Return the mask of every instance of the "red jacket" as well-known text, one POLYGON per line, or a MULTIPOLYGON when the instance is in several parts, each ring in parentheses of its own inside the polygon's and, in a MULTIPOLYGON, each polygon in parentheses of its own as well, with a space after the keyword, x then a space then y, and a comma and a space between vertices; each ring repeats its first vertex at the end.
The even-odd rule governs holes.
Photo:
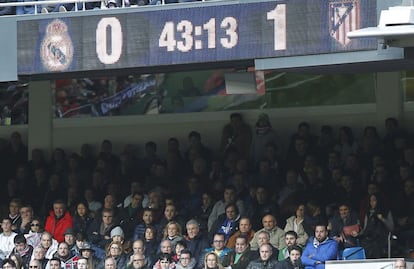
POLYGON ((54 239, 56 239, 59 243, 64 241, 64 234, 67 228, 71 228, 72 226, 72 217, 68 211, 66 211, 62 218, 58 220, 55 217, 53 210, 52 210, 46 220, 45 227, 45 231, 46 231, 52 234, 54 239))

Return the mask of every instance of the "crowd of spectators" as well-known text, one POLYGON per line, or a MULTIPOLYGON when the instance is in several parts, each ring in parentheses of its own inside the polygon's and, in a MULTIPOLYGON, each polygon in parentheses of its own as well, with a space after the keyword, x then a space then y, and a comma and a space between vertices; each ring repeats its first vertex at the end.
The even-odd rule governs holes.
MULTIPOLYGON (((193 2, 206 1, 204 0, 102 0, 94 2, 86 1, 85 0, 85 4, 81 3, 78 3, 76 8, 74 3, 60 4, 47 4, 39 5, 36 13, 62 12, 78 10, 107 9, 105 8, 133 7, 149 5, 154 5, 169 4, 178 3, 193 2)), ((35 14, 35 10, 35 6, 31 5, 25 6, 9 6, 0 8, 0 15, 16 15, 31 14, 35 14)), ((21 0, 17 1, 13 0, 3 0, 2 3, 25 2, 32 2, 28 0, 21 0)))
POLYGON ((111 140, 103 140, 99 153, 95 155, 93 147, 87 144, 82 145, 80 152, 67 155, 61 147, 54 150, 51 160, 47 161, 41 149, 34 149, 28 161, 28 153, 19 133, 13 133, 10 140, 0 139, 1 190, 1 211, 0 258, 8 262, 13 257, 25 268, 54 267, 53 263, 66 268, 222 268, 222 266, 234 268, 303 268, 323 268, 324 259, 336 258, 344 248, 363 246, 368 258, 387 257, 388 238, 394 238, 392 245, 393 255, 409 256, 414 247, 414 141, 410 133, 399 126, 398 120, 389 117, 385 122, 386 133, 381 137, 374 126, 366 126, 358 140, 350 127, 340 127, 336 138, 333 127, 325 125, 316 136, 308 123, 302 121, 284 149, 267 114, 260 114, 253 128, 244 122, 241 113, 232 113, 228 124, 223 127, 219 152, 214 152, 203 142, 200 132, 191 131, 186 142, 169 137, 167 151, 163 157, 157 151, 157 144, 152 141, 146 142, 144 156, 138 156, 134 146, 128 144, 119 155, 113 153, 111 140))

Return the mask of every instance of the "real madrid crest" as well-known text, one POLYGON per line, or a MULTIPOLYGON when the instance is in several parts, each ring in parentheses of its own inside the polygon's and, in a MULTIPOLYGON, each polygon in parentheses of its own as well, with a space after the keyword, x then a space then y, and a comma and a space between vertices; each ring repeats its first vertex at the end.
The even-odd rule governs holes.
POLYGON ((44 38, 41 44, 40 50, 40 54, 43 65, 47 70, 52 71, 63 71, 67 69, 70 65, 72 61, 73 57, 73 45, 70 37, 68 33, 68 28, 65 22, 59 19, 55 19, 47 25, 46 29, 46 33, 44 38))

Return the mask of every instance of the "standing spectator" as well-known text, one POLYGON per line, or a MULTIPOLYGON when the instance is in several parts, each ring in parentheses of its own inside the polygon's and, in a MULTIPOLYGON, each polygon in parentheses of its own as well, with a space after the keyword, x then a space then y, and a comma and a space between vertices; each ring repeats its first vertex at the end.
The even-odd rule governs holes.
POLYGON ((58 200, 53 203, 53 209, 50 213, 46 220, 45 230, 52 234, 53 238, 60 242, 64 242, 64 233, 67 228, 72 228, 72 217, 68 211, 66 210, 66 206, 62 200, 58 200))
POLYGON ((1 227, 3 231, 0 235, 0 259, 4 259, 9 256, 9 255, 12 251, 14 246, 14 238, 17 234, 16 233, 12 231, 12 226, 11 221, 8 217, 2 219, 1 227))
POLYGON ((305 265, 305 269, 325 269, 325 261, 329 260, 333 260, 337 258, 338 246, 336 241, 328 237, 328 231, 326 225, 322 224, 317 224, 315 230, 315 236, 310 239, 305 248, 302 255, 301 260, 304 265, 305 265))
POLYGON ((362 237, 361 245, 365 248, 366 252, 367 258, 380 258, 385 256, 384 250, 387 245, 387 241, 388 233, 393 231, 394 227, 393 218, 391 211, 384 206, 379 196, 375 194, 370 195, 369 204, 365 217, 364 226, 361 233, 362 237))
POLYGON ((222 153, 226 153, 230 148, 234 148, 241 157, 248 158, 250 150, 252 137, 252 132, 250 126, 246 124, 243 120, 241 113, 232 113, 230 116, 230 123, 224 126, 222 131, 221 146, 222 153))
POLYGON ((257 164, 259 160, 265 157, 265 149, 267 144, 271 143, 275 145, 278 140, 276 133, 272 127, 270 121, 269 117, 266 113, 262 113, 258 115, 258 119, 255 125, 251 147, 251 152, 250 154, 254 164, 257 164))

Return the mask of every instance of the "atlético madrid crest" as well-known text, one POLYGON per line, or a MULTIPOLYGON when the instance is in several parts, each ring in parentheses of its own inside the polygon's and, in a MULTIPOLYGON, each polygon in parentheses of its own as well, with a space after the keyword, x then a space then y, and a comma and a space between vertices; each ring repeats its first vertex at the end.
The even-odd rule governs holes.
POLYGON ((331 37, 344 47, 351 41, 347 37, 347 33, 355 30, 359 29, 360 15, 359 4, 359 0, 329 0, 329 16, 330 20, 329 27, 331 37))
POLYGON ((46 33, 40 47, 40 54, 43 65, 48 71, 63 71, 67 70, 71 63, 73 59, 73 45, 70 36, 68 32, 68 28, 65 22, 59 19, 55 19, 46 26, 46 33))

